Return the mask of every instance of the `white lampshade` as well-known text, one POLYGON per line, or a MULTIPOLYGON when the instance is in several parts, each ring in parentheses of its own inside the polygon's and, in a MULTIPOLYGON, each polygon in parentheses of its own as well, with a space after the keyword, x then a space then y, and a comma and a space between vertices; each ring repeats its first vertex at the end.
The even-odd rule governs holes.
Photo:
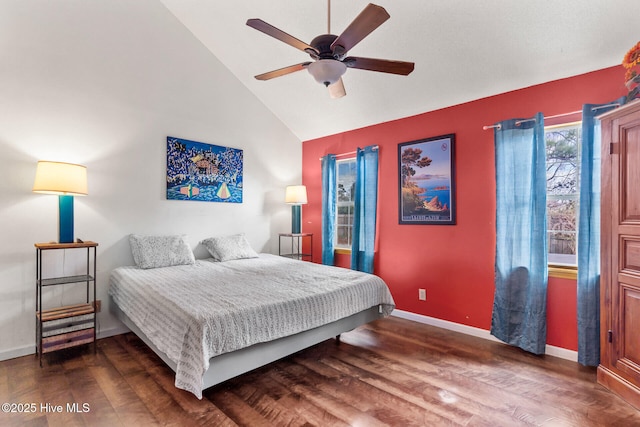
POLYGON ((37 165, 35 180, 32 192, 39 193, 77 196, 79 195, 88 195, 87 178, 87 171, 85 166, 61 162, 39 161, 37 165))
POLYGON ((342 75, 346 72, 346 65, 338 60, 330 59, 322 59, 311 63, 307 67, 308 72, 313 76, 316 81, 327 86, 328 86, 338 81, 342 75))
POLYGON ((302 185, 296 185, 294 186, 287 186, 285 196, 285 203, 295 205, 307 204, 307 197, 306 186, 302 185))

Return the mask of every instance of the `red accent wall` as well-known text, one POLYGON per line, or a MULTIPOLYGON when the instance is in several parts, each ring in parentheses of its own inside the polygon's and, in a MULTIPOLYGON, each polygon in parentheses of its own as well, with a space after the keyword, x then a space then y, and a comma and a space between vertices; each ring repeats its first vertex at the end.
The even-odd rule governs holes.
MULTIPOLYGON (((378 243, 375 261, 375 273, 382 277, 389 286, 399 309, 483 329, 490 330, 494 288, 495 211, 495 182, 493 130, 483 131, 483 127, 509 118, 529 118, 539 111, 548 116, 581 110, 583 103, 605 103, 625 94, 623 67, 618 66, 522 89, 410 117, 303 142, 303 183, 307 186, 309 202, 303 209, 303 230, 315 233, 314 262, 321 262, 321 175, 319 158, 328 153, 338 154, 352 151, 359 147, 375 144, 379 145, 379 188, 378 243), (455 134, 457 225, 398 225, 398 170, 397 147, 399 143, 451 133, 455 134), (418 301, 418 288, 426 288, 427 301, 418 301)), ((548 344, 572 350, 577 350, 576 303, 576 282, 572 280, 550 278, 548 297, 548 344)), ((349 267, 349 256, 337 255, 337 265, 349 267)))

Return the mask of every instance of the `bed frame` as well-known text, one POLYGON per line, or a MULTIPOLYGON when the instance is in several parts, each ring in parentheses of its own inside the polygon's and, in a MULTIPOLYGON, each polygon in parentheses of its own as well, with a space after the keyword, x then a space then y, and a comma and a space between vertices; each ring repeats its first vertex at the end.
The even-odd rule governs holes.
MULTIPOLYGON (((339 338, 340 334, 382 317, 382 308, 378 305, 350 316, 319 327, 268 342, 255 344, 249 347, 212 357, 210 361, 210 366, 203 376, 203 390, 304 349, 333 337, 339 338)), ((151 341, 127 316, 110 297, 110 311, 147 345, 175 372, 177 368, 176 364, 163 352, 158 349, 151 341)))

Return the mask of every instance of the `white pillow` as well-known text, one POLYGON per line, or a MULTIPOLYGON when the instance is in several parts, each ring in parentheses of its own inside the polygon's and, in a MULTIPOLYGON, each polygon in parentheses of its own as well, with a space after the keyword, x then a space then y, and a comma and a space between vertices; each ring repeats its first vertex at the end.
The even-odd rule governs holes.
POLYGON ((163 267, 178 265, 195 264, 195 258, 192 250, 186 241, 186 236, 173 235, 163 236, 150 236, 131 234, 129 239, 134 260, 137 266, 144 269, 163 267))
POLYGON ((257 258, 258 254, 252 249, 244 234, 238 234, 226 236, 207 238, 200 243, 204 245, 211 255, 216 261, 226 261, 238 259, 253 258, 257 258))

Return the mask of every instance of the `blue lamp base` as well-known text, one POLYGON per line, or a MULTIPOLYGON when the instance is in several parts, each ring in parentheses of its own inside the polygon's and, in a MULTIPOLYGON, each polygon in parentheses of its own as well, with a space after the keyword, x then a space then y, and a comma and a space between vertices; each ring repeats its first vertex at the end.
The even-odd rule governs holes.
POLYGON ((292 205, 292 234, 297 234, 301 233, 301 206, 299 205, 292 205))
POLYGON ((69 195, 59 195, 59 243, 73 243, 74 239, 74 197, 69 195))

